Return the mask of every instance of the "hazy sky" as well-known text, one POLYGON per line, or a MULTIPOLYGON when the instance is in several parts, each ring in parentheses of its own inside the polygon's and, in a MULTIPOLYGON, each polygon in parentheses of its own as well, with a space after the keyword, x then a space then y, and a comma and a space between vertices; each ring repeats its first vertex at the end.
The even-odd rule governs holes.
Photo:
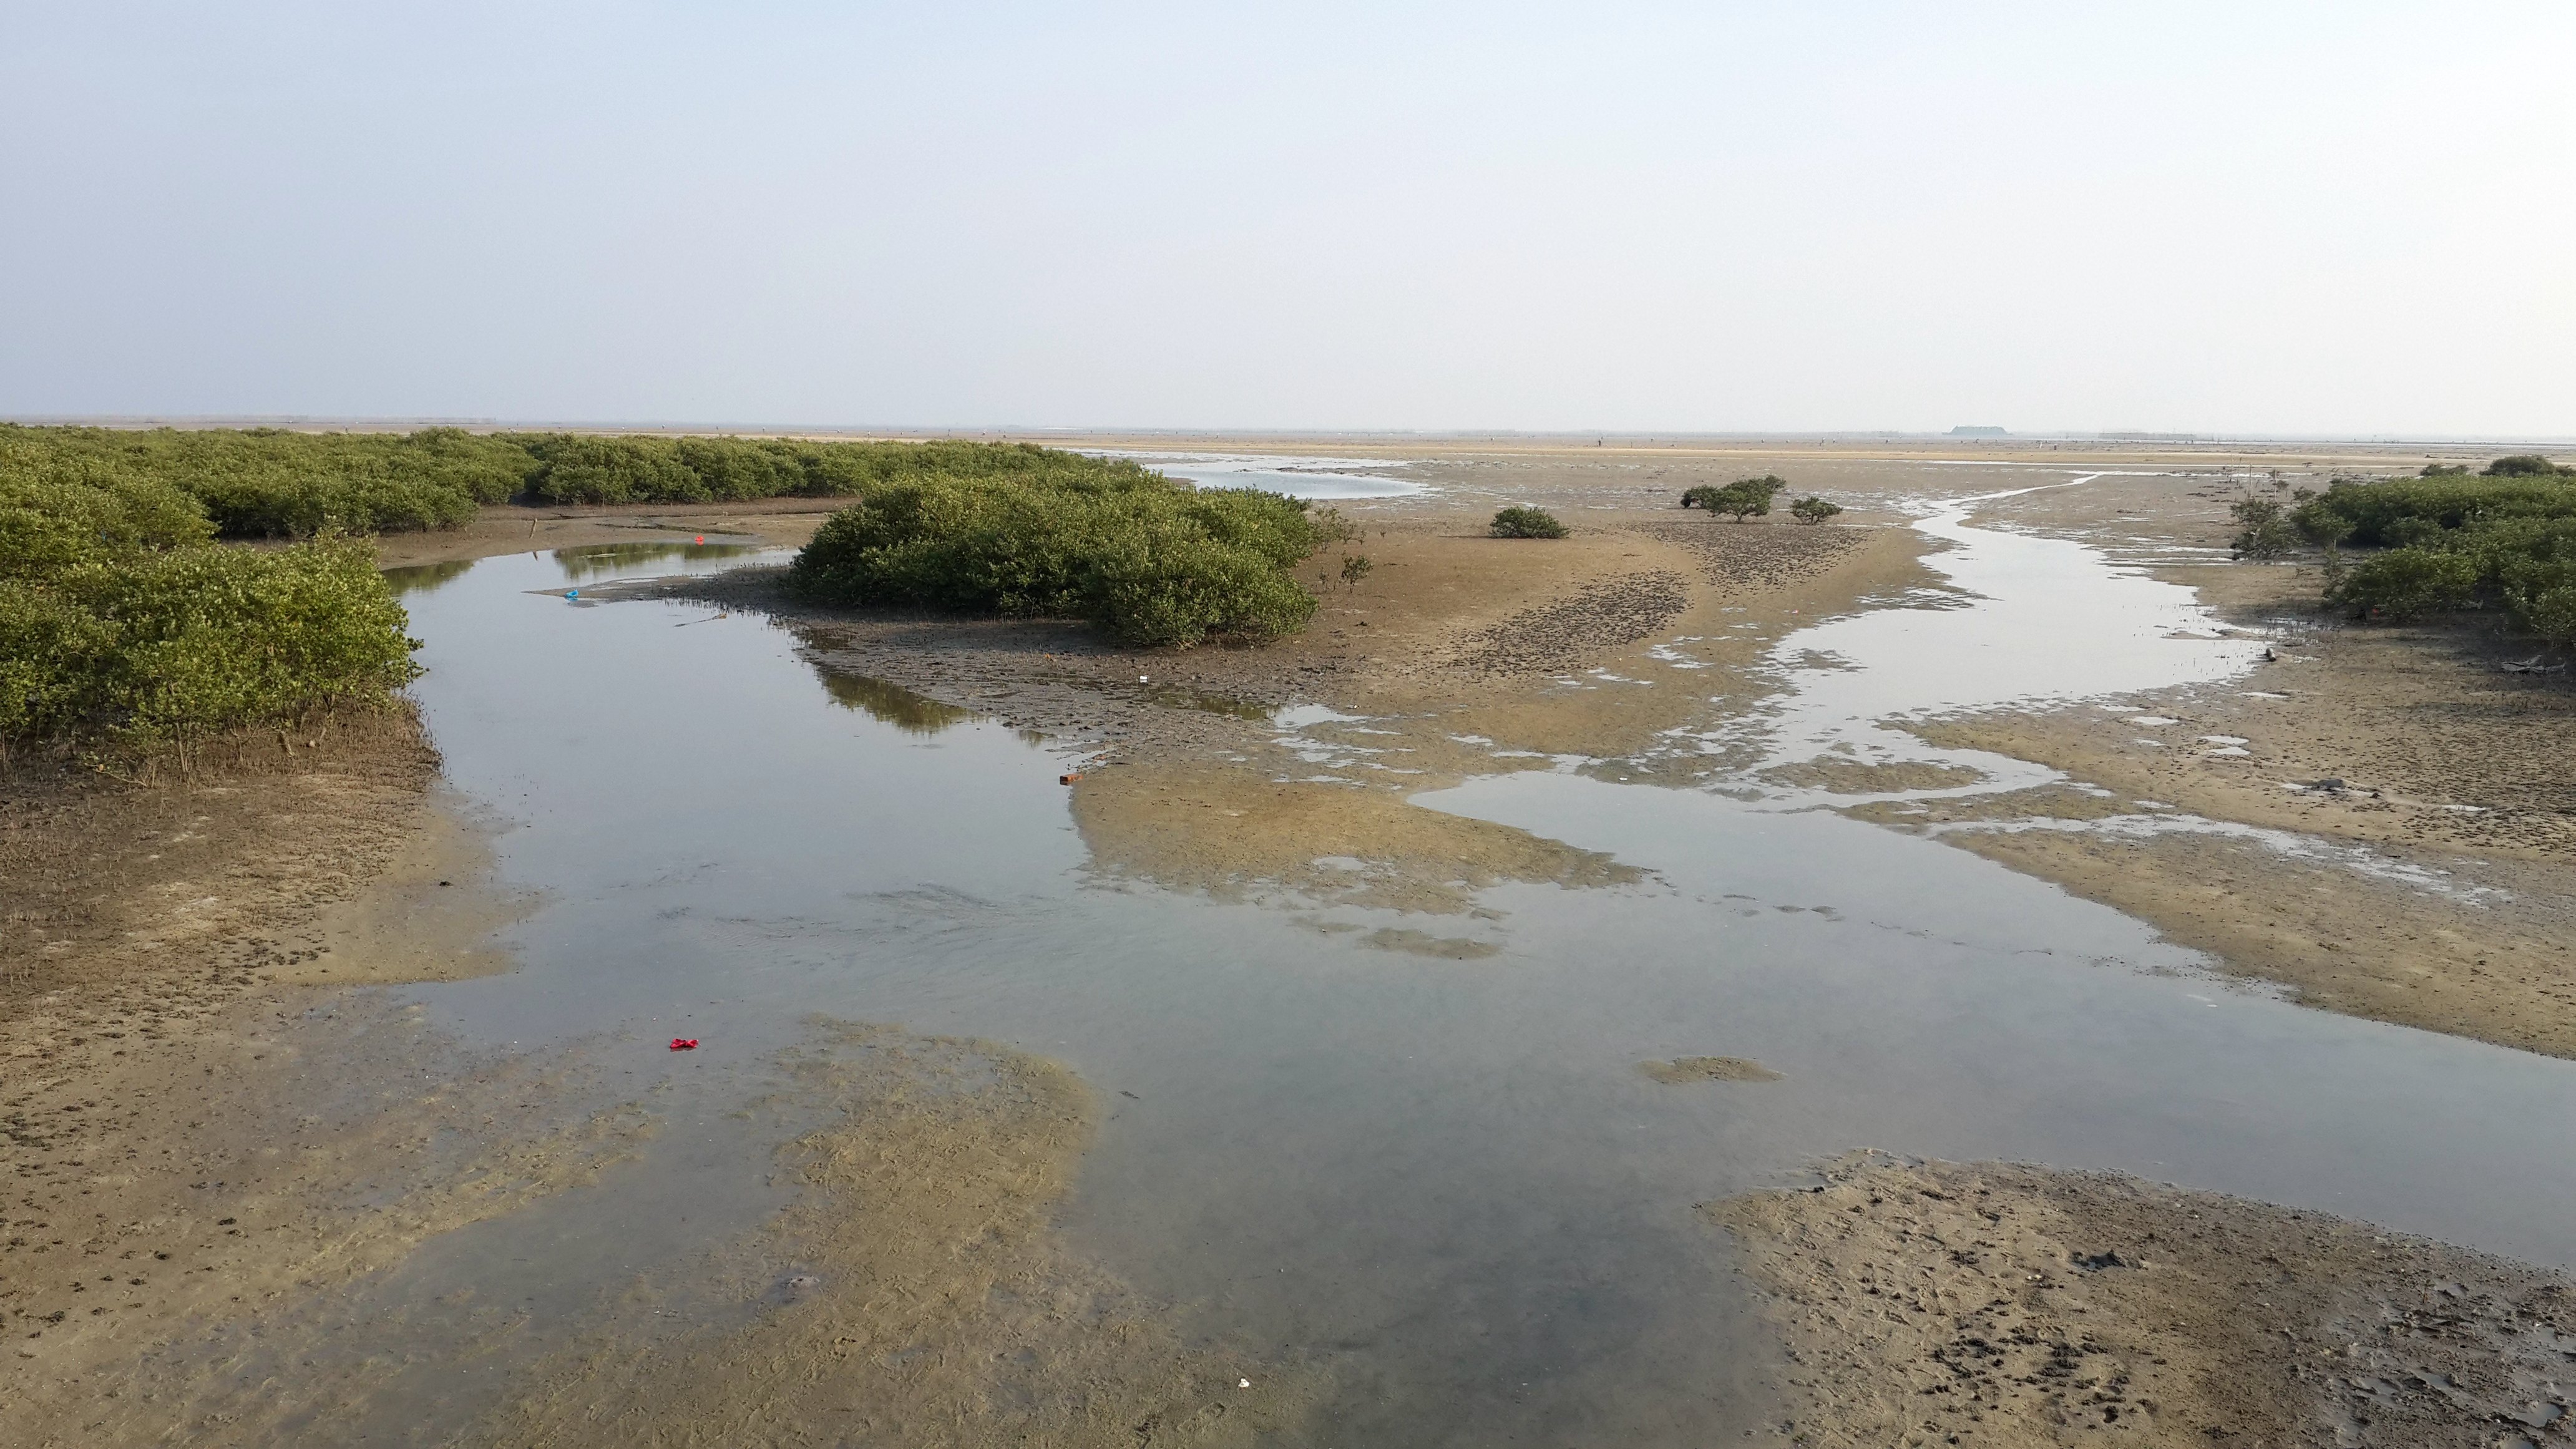
POLYGON ((2386 434, 2576 435, 2576 4, 2159 3, 1648 5, 1068 5, 708 3, 0 3, 0 414, 228 413, 868 424, 1736 430, 2006 426, 2386 434))

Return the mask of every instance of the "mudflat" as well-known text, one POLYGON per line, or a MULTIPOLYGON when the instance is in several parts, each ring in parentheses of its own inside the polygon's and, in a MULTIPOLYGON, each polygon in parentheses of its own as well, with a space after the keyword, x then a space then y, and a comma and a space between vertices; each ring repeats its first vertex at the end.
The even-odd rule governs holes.
MULTIPOLYGON (((842 706, 925 735, 969 717, 1006 721, 1060 752, 1086 882, 1290 913, 1366 948, 1377 971, 1495 970, 1494 889, 1630 890, 1643 872, 1613 854, 1408 802, 1428 790, 1513 772, 1574 772, 1633 785, 1772 791, 1969 850, 2118 909, 2305 1004, 2557 1057, 2576 1056, 2576 958, 2570 958, 2566 675, 2505 673, 2511 643, 2442 629, 2369 630, 2318 614, 2296 568, 2208 563, 2238 489, 2411 455, 1515 443, 1339 441, 1424 492, 1344 505, 1372 567, 1354 583, 1317 558, 1315 626, 1265 648, 1124 652, 1071 625, 815 611, 784 599, 766 569, 585 589, 601 599, 682 598, 774 621, 842 706), (1954 606, 1911 519, 1932 499, 2011 490, 2022 469, 2127 474, 1978 505, 1968 519, 2081 542, 2193 590, 2275 660, 2213 682, 1907 719, 1940 756, 1768 758, 1748 731, 1798 688, 1782 642, 1819 620, 1954 606), (1683 487, 1772 470, 1847 505, 1836 524, 1731 523, 1673 507, 1683 487), (1575 529, 1561 542, 1484 538, 1481 521, 1504 501, 1557 508, 1575 529), (1979 751, 2057 772, 2025 788, 1980 791, 1979 751)), ((683 1052, 639 1072, 633 1031, 522 1049, 449 1037, 390 985, 507 973, 506 929, 543 904, 503 884, 488 803, 442 795, 435 739, 409 713, 237 744, 188 778, 21 771, 6 787, 8 1145, 7 1315, 27 1443, 319 1442, 393 1433, 458 1442, 1308 1443, 1370 1350, 1321 1367, 1274 1343, 1229 1342, 1085 1254, 1058 1220, 1117 1101, 1026 1047, 828 1019, 728 1080, 749 1152, 723 1161, 705 1227, 648 1272, 621 1263, 554 1308, 514 1306, 504 1243, 583 1193, 615 1192, 706 1101, 683 1052), (424 1362, 490 1365, 473 1387, 423 1399, 424 1362)), ((2053 1443, 2091 1436, 2381 1443, 2562 1442, 2576 1333, 2563 1276, 2316 1213, 2055 1167, 1874 1157, 1705 1208, 1768 1315, 1769 1397, 1725 1419, 1814 1443, 2053 1443)), ((801 541, 832 504, 751 508, 495 511, 463 532, 386 540, 387 565, 412 568, 532 550, 801 541)), ((1628 1054, 1617 1071, 1650 1094, 1779 1094, 1800 1084, 1750 1056, 1628 1054)), ((1324 443, 1222 439, 1225 448, 1313 453, 1324 443)))

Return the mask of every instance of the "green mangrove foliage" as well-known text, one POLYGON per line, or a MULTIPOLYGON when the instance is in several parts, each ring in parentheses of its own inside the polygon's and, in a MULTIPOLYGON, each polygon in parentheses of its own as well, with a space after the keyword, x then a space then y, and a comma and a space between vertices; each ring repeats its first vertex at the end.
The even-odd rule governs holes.
POLYGON ((1788 487, 1786 481, 1772 474, 1759 477, 1742 479, 1725 485, 1700 485, 1685 491, 1681 506, 1703 508, 1713 513, 1728 513, 1741 522, 1749 516, 1768 516, 1776 496, 1788 487))
POLYGON ((2238 560, 2274 561, 2287 556, 2296 549, 2300 536, 2290 521, 2287 509, 2276 499, 2245 497, 2231 505, 2230 513, 2239 530, 2231 540, 2232 556, 2238 560))
POLYGON ((1309 621, 1318 603, 1293 577, 1292 569, 1324 543, 1348 533, 1332 515, 1311 516, 1301 500, 1250 490, 1197 490, 1125 461, 1111 462, 1031 448, 988 450, 969 459, 977 467, 946 472, 904 471, 862 487, 858 502, 829 519, 788 570, 788 591, 809 601, 842 605, 903 606, 1010 617, 1062 617, 1088 620, 1122 643, 1141 646, 1190 645, 1211 638, 1258 641, 1297 631, 1309 621))
POLYGON ((340 704, 379 702, 414 675, 406 617, 364 543, 336 537, 266 552, 220 545, 203 503, 171 486, 69 458, 39 470, 0 472, 0 757, 30 744, 151 750, 340 704))
POLYGON ((1561 539, 1568 535, 1566 527, 1549 512, 1534 507, 1510 506, 1497 511, 1488 529, 1491 537, 1501 538, 1561 539))
POLYGON ((960 442, 816 442, 764 439, 516 433, 477 435, 453 428, 429 428, 406 434, 312 433, 273 429, 155 430, 0 426, 0 477, 78 472, 85 476, 166 485, 200 501, 222 535, 230 537, 309 537, 325 532, 382 533, 462 526, 480 506, 514 501, 538 505, 727 502, 786 496, 847 497, 908 477, 1039 478, 1093 467, 1089 459, 1032 446, 960 442))
POLYGON ((1796 500, 1792 505, 1789 512, 1803 524, 1820 524, 1844 512, 1842 507, 1818 496, 1810 495, 1796 500))
POLYGON ((520 491, 531 462, 517 444, 443 427, 407 434, 296 433, 279 430, 141 430, 0 426, 0 478, 71 475, 171 488, 198 501, 221 534, 237 537, 308 537, 328 531, 389 532, 460 526, 484 503, 503 501, 520 491))
POLYGON ((2333 551, 2348 543, 2379 550, 2348 566, 2333 569, 2327 599, 2363 618, 2402 620, 2466 609, 2500 609, 2515 627, 2558 646, 2576 645, 2576 471, 2534 456, 2499 459, 2480 475, 2430 468, 2423 477, 2372 481, 2339 479, 2323 492, 2302 494, 2287 517, 2302 536, 2333 551))
POLYGON ((713 437, 674 438, 551 434, 510 436, 534 460, 523 485, 527 502, 563 504, 672 503, 735 501, 787 496, 858 496, 878 486, 912 478, 1015 478, 1038 482, 1054 476, 1084 474, 1102 464, 1079 455, 1023 444, 995 444, 955 441, 843 443, 713 437))

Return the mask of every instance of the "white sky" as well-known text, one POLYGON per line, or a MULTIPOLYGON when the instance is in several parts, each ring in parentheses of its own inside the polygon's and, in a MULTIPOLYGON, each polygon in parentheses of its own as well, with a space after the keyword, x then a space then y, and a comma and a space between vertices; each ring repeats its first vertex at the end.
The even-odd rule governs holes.
POLYGON ((1056 6, 734 3, 48 4, 0 0, 0 414, 282 414, 832 424, 1683 430, 1946 429, 1950 424, 2340 434, 2576 435, 2576 4, 2371 3, 1056 6))

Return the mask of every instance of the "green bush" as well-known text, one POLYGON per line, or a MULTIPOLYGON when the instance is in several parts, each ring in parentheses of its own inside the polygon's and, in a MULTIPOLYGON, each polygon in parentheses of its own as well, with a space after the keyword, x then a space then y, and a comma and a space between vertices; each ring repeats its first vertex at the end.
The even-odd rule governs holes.
POLYGON ((720 437, 607 436, 546 433, 475 435, 449 427, 404 434, 310 433, 272 429, 134 430, 0 426, 0 478, 79 477, 158 484, 197 499, 222 535, 233 537, 310 537, 326 532, 387 532, 460 527, 482 506, 516 500, 536 504, 666 504, 739 501, 782 496, 845 497, 906 478, 944 477, 1046 479, 1116 473, 1141 479, 1155 476, 1133 462, 1105 462, 1028 445, 963 442, 828 442, 720 437))
POLYGON ((2514 455, 2494 459, 2484 471, 2484 476, 2497 477, 2567 476, 2576 474, 2576 469, 2557 465, 2547 458, 2539 455, 2514 455))
POLYGON ((263 552, 219 545, 200 504, 172 487, 108 472, 103 477, 76 462, 37 478, 0 475, 0 755, 23 744, 105 745, 137 750, 190 743, 217 733, 343 703, 380 701, 414 675, 406 617, 364 543, 338 538, 263 552))
POLYGON ((1491 537, 1501 538, 1561 539, 1567 536, 1568 529, 1548 511, 1526 506, 1510 506, 1497 511, 1488 529, 1491 537))
POLYGON ((2293 521, 2310 539, 2386 547, 2401 541, 2392 531, 2412 519, 2446 530, 2514 518, 2576 518, 2576 476, 2508 474, 2472 478, 2456 474, 2380 480, 2336 479, 2325 492, 2306 495, 2292 515, 2293 521))
POLYGON ((2230 542, 2233 554, 2237 559, 2275 560, 2287 556, 2295 546, 2299 536, 2289 523, 2284 505, 2275 500, 2247 497, 2231 505, 2230 514, 2240 529, 2230 542))
POLYGON ((1739 523, 1751 516, 1768 516, 1774 500, 1788 485, 1777 476, 1766 475, 1761 477, 1741 479, 1720 487, 1705 489, 1699 504, 1714 513, 1730 513, 1739 523))
POLYGON ((381 532, 458 526, 472 517, 478 505, 506 500, 520 491, 533 462, 518 445, 449 428, 428 429, 406 435, 290 432, 279 430, 126 430, 0 426, 0 478, 61 476, 72 471, 96 481, 121 479, 173 488, 199 501, 220 532, 235 537, 308 537, 326 531, 381 532))
POLYGON ((1801 522, 1808 524, 1820 524, 1844 511, 1842 507, 1816 496, 1807 496, 1791 504, 1790 513, 1801 522))
POLYGON ((1142 481, 1159 476, 1130 461, 1106 461, 1030 445, 952 441, 826 443, 776 439, 526 434, 507 436, 535 461, 524 488, 527 501, 554 504, 690 503, 790 496, 857 496, 879 486, 913 478, 1015 478, 1042 485, 1049 480, 1119 475, 1142 481))
POLYGON ((2349 606, 2358 615, 2402 623, 2428 614, 2465 608, 2474 601, 2481 574, 2476 559, 2464 555, 2419 548, 2390 549, 2353 567, 2340 578, 2332 590, 2332 601, 2349 606))
POLYGON ((1010 464, 975 473, 905 473, 864 488, 856 505, 834 514, 793 562, 787 586, 798 597, 831 604, 912 606, 1011 617, 1077 617, 1091 621, 1120 642, 1144 646, 1193 644, 1212 637, 1256 641, 1296 631, 1310 619, 1317 603, 1290 572, 1323 541, 1324 532, 1299 500, 1247 490, 1195 490, 1135 466, 1036 450, 1010 450, 1036 457, 976 457, 973 462, 1010 464))
POLYGON ((2331 547, 2347 540, 2385 550, 2333 575, 2326 597, 2364 617, 2404 619, 2452 609, 2499 608, 2515 627, 2564 648, 2576 642, 2576 473, 2529 456, 2496 460, 2482 476, 2432 469, 2418 479, 2338 480, 2325 493, 2305 495, 2292 517, 2302 534, 2331 547))

